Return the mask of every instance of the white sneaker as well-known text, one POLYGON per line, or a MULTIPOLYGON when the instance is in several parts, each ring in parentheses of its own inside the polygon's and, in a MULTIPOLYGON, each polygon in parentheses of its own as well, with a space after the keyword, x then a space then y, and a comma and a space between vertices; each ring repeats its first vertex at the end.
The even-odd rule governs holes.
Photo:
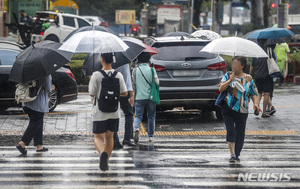
POLYGON ((149 137, 149 142, 154 142, 154 137, 149 137))

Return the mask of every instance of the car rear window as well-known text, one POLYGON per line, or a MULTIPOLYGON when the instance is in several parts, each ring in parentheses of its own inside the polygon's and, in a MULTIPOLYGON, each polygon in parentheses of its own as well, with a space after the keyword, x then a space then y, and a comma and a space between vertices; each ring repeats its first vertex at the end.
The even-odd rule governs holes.
POLYGON ((186 61, 191 60, 208 59, 212 59, 217 57, 217 55, 215 54, 203 52, 199 52, 202 48, 210 42, 169 42, 167 43, 155 43, 153 46, 159 53, 153 56, 153 58, 157 60, 172 61, 186 61))
POLYGON ((0 65, 3 65, 8 66, 13 65, 16 59, 16 58, 19 53, 18 51, 2 50, 0 50, 0 65))
POLYGON ((296 34, 300 34, 300 25, 290 25, 292 31, 296 34))

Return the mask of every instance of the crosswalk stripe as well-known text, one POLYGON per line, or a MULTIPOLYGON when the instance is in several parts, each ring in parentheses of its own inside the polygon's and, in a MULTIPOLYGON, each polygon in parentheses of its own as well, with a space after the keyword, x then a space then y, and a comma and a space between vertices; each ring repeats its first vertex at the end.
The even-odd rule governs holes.
MULTIPOLYGON (((40 167, 49 167, 53 168, 58 167, 58 168, 65 167, 77 168, 90 167, 99 167, 99 163, 90 163, 66 164, 46 164, 26 163, 17 163, 19 164, 14 163, 12 164, 0 164, 0 167, 4 168, 5 167, 11 167, 9 168, 16 167, 25 167, 29 168, 40 167)), ((109 166, 114 167, 135 167, 135 165, 131 163, 109 163, 109 166)))
MULTIPOLYGON (((212 174, 206 173, 198 173, 196 174, 179 174, 173 175, 175 176, 170 175, 171 177, 188 178, 208 178, 213 179, 220 178, 225 179, 223 178, 237 179, 239 175, 240 174, 220 174, 216 173, 212 174)), ((291 179, 298 179, 296 180, 300 179, 300 176, 295 174, 291 174, 291 179)))
POLYGON ((123 185, 125 184, 119 185, 100 185, 102 186, 96 185, 69 185, 63 184, 61 185, 53 184, 46 186, 48 185, 43 184, 41 188, 41 186, 42 185, 34 185, 30 184, 32 185, 2 185, 0 186, 4 188, 11 188, 30 189, 40 189, 40 188, 46 189, 50 188, 51 189, 89 189, 100 189, 98 188, 105 189, 121 189, 119 188, 126 189, 148 189, 149 187, 141 185, 123 185))
POLYGON ((0 173, 0 175, 15 174, 95 174, 99 173, 104 174, 139 174, 139 171, 137 170, 110 170, 103 172, 98 169, 96 170, 75 170, 69 169, 71 170, 18 170, 14 171, 10 170, 11 171, 6 171, 2 170, 0 173))
POLYGON ((140 177, 101 177, 97 176, 79 177, 73 177, 68 175, 67 177, 58 177, 54 176, 44 177, 27 177, 29 176, 23 177, 0 177, 0 181, 2 182, 15 181, 13 182, 23 181, 30 182, 34 181, 37 182, 46 181, 50 181, 55 182, 53 181, 60 182, 58 181, 71 182, 76 182, 99 181, 108 181, 112 182, 116 181, 120 182, 131 181, 143 181, 144 179, 140 177))
MULTIPOLYGON (((99 156, 97 157, 83 157, 77 156, 79 157, 23 157, 13 158, 15 157, 7 158, 0 158, 0 160, 5 161, 18 161, 16 162, 23 161, 35 161, 39 160, 44 161, 90 161, 99 160, 99 156)), ((131 157, 110 157, 109 160, 130 161, 129 160, 133 161, 131 157)))
MULTIPOLYGON (((176 147, 198 147, 207 146, 212 148, 215 147, 224 147, 228 148, 227 144, 224 142, 223 144, 209 143, 205 144, 193 143, 188 144, 184 143, 169 143, 171 144, 163 143, 165 144, 158 143, 154 143, 154 146, 161 147, 171 147, 169 146, 176 147)), ((298 147, 300 150, 300 145, 298 144, 268 144, 264 143, 260 144, 250 144, 246 142, 245 144, 244 142, 244 148, 250 147, 254 148, 261 147, 273 147, 271 148, 277 147, 275 148, 284 147, 298 147)))
MULTIPOLYGON (((208 157, 212 158, 217 157, 224 157, 229 158, 230 155, 228 154, 217 154, 213 153, 209 154, 205 153, 206 154, 200 154, 184 155, 180 155, 172 154, 164 155, 165 154, 161 155, 166 158, 177 159, 191 159, 195 158, 208 157)), ((265 153, 260 155, 254 153, 249 153, 247 154, 242 154, 243 159, 248 157, 251 158, 255 157, 255 158, 259 157, 264 158, 285 158, 285 159, 287 158, 287 154, 279 154, 281 155, 276 154, 272 155, 266 154, 265 153)), ((300 158, 300 155, 294 155, 293 153, 292 157, 293 159, 298 158, 300 158)))
MULTIPOLYGON (((98 154, 98 153, 95 149, 93 150, 79 150, 75 151, 59 150, 53 150, 49 149, 49 151, 45 153, 52 153, 63 154, 61 155, 66 154, 79 154, 77 155, 84 154, 98 154)), ((16 150, 6 150, 8 151, 3 150, 5 151, 0 151, 0 154, 7 154, 20 153, 16 150)), ((112 154, 128 154, 128 151, 112 151, 112 154)), ((33 152, 34 153, 36 153, 35 149, 33 152)))
POLYGON ((259 171, 257 170, 268 171, 266 172, 271 171, 299 171, 299 167, 283 167, 285 168, 279 167, 171 167, 170 170, 176 171, 180 170, 181 171, 187 171, 204 170, 212 171, 215 170, 219 170, 236 171, 250 171, 248 170, 255 171, 253 170, 259 171))
MULTIPOLYGON (((180 148, 159 148, 161 149, 156 149, 157 151, 166 152, 172 151, 176 152, 176 151, 193 152, 198 152, 215 151, 228 151, 228 149, 224 148, 217 149, 201 148, 184 149, 180 148)), ((278 149, 251 149, 243 148, 242 151, 243 153, 249 151, 249 152, 262 153, 276 152, 283 153, 292 152, 294 153, 300 151, 300 149, 290 149, 286 148, 278 149)))
POLYGON ((239 186, 260 187, 286 187, 299 187, 299 183, 287 182, 228 182, 226 181, 222 182, 218 181, 206 182, 198 181, 188 182, 184 181, 184 184, 187 186, 211 186, 209 187, 218 186, 235 186, 235 187, 239 186))

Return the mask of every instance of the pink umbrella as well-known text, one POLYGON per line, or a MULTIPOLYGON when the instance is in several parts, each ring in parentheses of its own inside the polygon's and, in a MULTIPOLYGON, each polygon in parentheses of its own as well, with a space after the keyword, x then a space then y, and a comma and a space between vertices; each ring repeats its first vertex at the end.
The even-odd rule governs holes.
POLYGON ((144 44, 146 49, 142 52, 146 52, 150 53, 151 57, 152 56, 156 54, 159 54, 157 53, 159 52, 152 47, 146 44, 144 44))

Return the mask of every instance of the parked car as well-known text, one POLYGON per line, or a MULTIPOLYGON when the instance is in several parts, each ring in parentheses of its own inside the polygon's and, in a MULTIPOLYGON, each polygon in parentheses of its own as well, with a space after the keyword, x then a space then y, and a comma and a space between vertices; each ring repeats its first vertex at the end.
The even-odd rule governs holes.
POLYGON ((89 21, 89 22, 94 24, 96 26, 100 26, 109 27, 109 23, 101 17, 99 16, 81 16, 84 18, 89 21))
POLYGON ((161 104, 157 106, 158 110, 165 110, 172 109, 176 107, 183 107, 186 109, 199 109, 203 111, 215 111, 218 119, 222 119, 222 115, 221 110, 214 105, 219 93, 218 86, 219 82, 226 72, 226 63, 223 58, 216 54, 202 52, 198 52, 211 41, 182 36, 173 37, 147 38, 145 42, 156 49, 159 53, 153 56, 150 61, 153 65, 160 81, 160 92, 161 104))
MULTIPOLYGON (((12 66, 14 63, 17 56, 24 48, 16 43, 4 41, 0 41, 0 109, 3 110, 7 109, 9 107, 16 106, 20 106, 15 101, 15 94, 16 86, 15 88, 16 83, 9 81, 9 77, 12 66)), ((62 67, 52 74, 52 81, 55 86, 55 90, 52 91, 49 95, 49 110, 53 111, 59 103, 62 103, 77 99, 78 90, 77 89, 77 84, 74 77, 72 73, 68 68, 62 67)))
POLYGON ((35 27, 31 36, 31 42, 36 43, 41 41, 42 40, 49 40, 57 42, 63 42, 66 37, 73 31, 81 27, 87 26, 91 26, 91 23, 83 17, 76 15, 59 12, 45 11, 37 11, 35 21, 41 23, 35 27), (49 26, 43 29, 42 25, 46 23, 50 24, 49 25, 49 26), (41 25, 41 27, 38 26, 41 25))

